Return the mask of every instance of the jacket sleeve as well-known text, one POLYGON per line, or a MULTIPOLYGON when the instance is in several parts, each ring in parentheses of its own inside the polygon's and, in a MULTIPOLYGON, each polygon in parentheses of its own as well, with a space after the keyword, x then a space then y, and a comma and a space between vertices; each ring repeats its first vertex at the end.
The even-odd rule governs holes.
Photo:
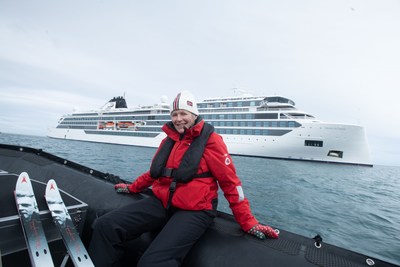
MULTIPOLYGON (((130 192, 134 193, 138 193, 151 186, 155 180, 155 179, 152 178, 150 174, 150 170, 137 177, 135 181, 130 184, 129 187, 130 192)), ((167 138, 163 139, 161 143, 153 157, 153 160, 155 156, 159 151, 163 144, 166 140, 166 139, 167 138)))
POLYGON ((244 231, 246 232, 258 223, 258 222, 251 212, 249 201, 244 195, 241 182, 236 173, 236 170, 231 157, 228 152, 226 145, 222 139, 222 137, 217 134, 213 133, 210 137, 205 149, 204 154, 208 167, 213 175, 217 180, 223 192, 225 197, 229 203, 231 209, 236 220, 244 231))
POLYGON ((137 178, 134 182, 129 185, 129 191, 133 193, 137 193, 141 192, 145 189, 151 186, 155 180, 150 176, 150 171, 148 171, 137 177, 137 178))

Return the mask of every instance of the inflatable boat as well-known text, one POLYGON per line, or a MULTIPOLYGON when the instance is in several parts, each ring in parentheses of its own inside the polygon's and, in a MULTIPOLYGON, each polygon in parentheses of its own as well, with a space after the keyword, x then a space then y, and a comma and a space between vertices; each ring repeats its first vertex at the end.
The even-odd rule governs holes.
MULTIPOLYGON (((31 266, 29 255, 14 198, 15 184, 20 173, 27 172, 31 179, 50 251, 55 266, 74 266, 69 258, 61 237, 52 219, 44 198, 46 184, 50 179, 54 179, 62 193, 62 197, 65 203, 84 244, 87 246, 91 238, 92 224, 96 219, 109 211, 152 194, 151 190, 138 194, 116 194, 113 185, 116 183, 127 182, 112 174, 100 172, 38 149, 9 145, 0 144, 0 240, 1 266, 31 266)), ((293 266, 300 267, 323 266, 353 266, 357 267, 366 266, 397 266, 387 262, 329 244, 325 243, 320 236, 306 237, 280 229, 280 239, 272 239, 260 240, 243 232, 230 214, 219 212, 213 224, 191 250, 185 259, 183 266, 197 267, 274 266, 293 266)), ((126 255, 130 255, 123 262, 124 266, 135 266, 137 261, 150 243, 156 233, 145 233, 137 239, 130 241, 126 244, 126 255)))

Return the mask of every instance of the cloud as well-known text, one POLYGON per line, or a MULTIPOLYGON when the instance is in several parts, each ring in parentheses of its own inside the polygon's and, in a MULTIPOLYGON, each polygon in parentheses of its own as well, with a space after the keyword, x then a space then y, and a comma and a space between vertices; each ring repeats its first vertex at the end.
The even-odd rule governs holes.
POLYGON ((374 138, 390 127, 384 134, 389 138, 400 136, 400 126, 393 124, 394 108, 398 105, 395 96, 400 84, 398 76, 400 72, 400 5, 392 1, 315 1, 235 1, 167 2, 166 1, 119 1, 115 3, 94 1, 56 3, 52 1, 43 1, 39 4, 27 1, 22 6, 14 1, 1 1, 0 6, 0 91, 0 128, 15 131, 27 123, 24 118, 34 121, 40 118, 41 124, 31 123, 35 131, 46 134, 43 124, 53 126, 60 116, 71 111, 73 107, 96 109, 111 98, 126 93, 128 105, 156 103, 163 94, 171 99, 180 89, 192 90, 198 99, 233 95, 233 88, 243 89, 256 94, 268 95, 279 94, 293 99, 298 107, 326 121, 362 124, 366 127, 369 137, 374 138))

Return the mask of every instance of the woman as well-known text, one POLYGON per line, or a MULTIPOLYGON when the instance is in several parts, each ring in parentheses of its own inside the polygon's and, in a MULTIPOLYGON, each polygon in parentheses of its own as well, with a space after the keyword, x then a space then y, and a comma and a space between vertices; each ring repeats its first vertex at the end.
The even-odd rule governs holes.
POLYGON ((170 108, 171 112, 171 121, 162 127, 167 136, 161 143, 153 159, 150 170, 140 176, 131 184, 118 184, 114 186, 118 193, 138 193, 151 186, 154 196, 146 198, 111 212, 99 218, 94 226, 94 231, 89 250, 95 266, 118 266, 118 261, 124 254, 123 242, 135 238, 145 232, 159 231, 156 237, 138 262, 138 266, 180 266, 189 250, 208 228, 216 215, 219 185, 229 203, 235 218, 244 231, 263 239, 267 236, 273 238, 278 238, 278 234, 270 227, 262 225, 255 219, 251 212, 249 202, 245 197, 233 163, 222 137, 214 132, 212 126, 204 122, 199 114, 195 100, 191 93, 184 91, 176 96, 170 108))

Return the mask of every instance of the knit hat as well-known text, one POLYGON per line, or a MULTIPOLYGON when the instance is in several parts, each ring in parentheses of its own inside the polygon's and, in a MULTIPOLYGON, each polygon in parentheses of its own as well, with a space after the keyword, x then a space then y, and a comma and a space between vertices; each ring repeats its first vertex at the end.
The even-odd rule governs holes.
POLYGON ((186 91, 181 91, 175 98, 172 103, 170 107, 170 112, 172 113, 173 111, 181 109, 186 110, 196 115, 200 115, 197 108, 197 104, 195 100, 193 95, 190 92, 186 91))

